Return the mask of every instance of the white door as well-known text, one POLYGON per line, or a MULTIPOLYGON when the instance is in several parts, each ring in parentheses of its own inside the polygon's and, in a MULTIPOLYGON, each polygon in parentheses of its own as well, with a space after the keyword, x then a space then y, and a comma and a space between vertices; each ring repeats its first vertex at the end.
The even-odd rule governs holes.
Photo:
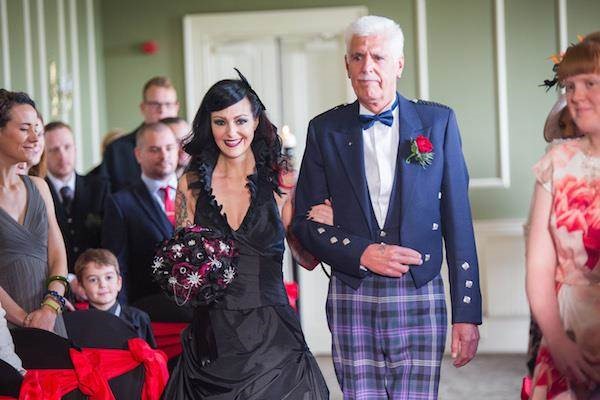
POLYGON ((281 107, 279 61, 277 41, 274 37, 265 37, 252 39, 231 39, 221 42, 215 41, 211 46, 209 65, 209 81, 213 83, 225 78, 239 78, 233 68, 238 68, 242 74, 246 77, 267 108, 267 113, 272 122, 276 125, 280 124, 281 107))

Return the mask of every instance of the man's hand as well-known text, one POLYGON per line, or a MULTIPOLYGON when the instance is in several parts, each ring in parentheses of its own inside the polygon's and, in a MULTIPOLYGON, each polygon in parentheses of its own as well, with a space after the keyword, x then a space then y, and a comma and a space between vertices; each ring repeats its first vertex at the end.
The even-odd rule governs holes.
POLYGON ((412 249, 395 245, 379 244, 372 244, 367 247, 360 258, 361 265, 367 268, 371 271, 377 274, 390 277, 402 277, 409 269, 409 265, 421 265, 422 261, 421 254, 412 249))
POLYGON ((457 323, 452 326, 452 338, 451 349, 452 357, 454 360, 453 365, 458 368, 464 366, 472 359, 473 359, 476 353, 480 336, 479 335, 478 326, 470 323, 457 323))

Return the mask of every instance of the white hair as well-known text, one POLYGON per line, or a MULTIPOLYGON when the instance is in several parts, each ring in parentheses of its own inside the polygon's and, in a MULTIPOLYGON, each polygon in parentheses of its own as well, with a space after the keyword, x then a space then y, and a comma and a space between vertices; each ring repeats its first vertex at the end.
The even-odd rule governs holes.
POLYGON ((364 36, 381 35, 386 37, 391 51, 393 55, 399 58, 403 56, 404 37, 402 30, 398 24, 389 18, 378 16, 369 15, 358 18, 346 28, 344 35, 347 55, 349 55, 350 45, 353 36, 364 36))

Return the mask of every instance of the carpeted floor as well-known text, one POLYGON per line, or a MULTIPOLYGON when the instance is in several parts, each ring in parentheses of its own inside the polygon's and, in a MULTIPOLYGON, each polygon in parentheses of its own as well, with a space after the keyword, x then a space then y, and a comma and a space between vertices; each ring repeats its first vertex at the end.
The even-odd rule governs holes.
MULTIPOLYGON (((467 365, 458 369, 453 367, 451 358, 445 357, 443 361, 439 394, 439 400, 459 400, 472 399, 501 400, 518 399, 520 395, 521 381, 526 371, 525 364, 526 355, 496 355, 486 354, 479 355, 467 365)), ((336 380, 332 362, 330 357, 321 356, 317 359, 329 387, 331 395, 331 400, 342 400, 343 398, 336 380)))

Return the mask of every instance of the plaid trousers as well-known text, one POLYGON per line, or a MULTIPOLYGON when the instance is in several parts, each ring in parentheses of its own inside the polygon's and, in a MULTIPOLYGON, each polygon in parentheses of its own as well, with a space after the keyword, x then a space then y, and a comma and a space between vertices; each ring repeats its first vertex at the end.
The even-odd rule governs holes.
POLYGON ((408 400, 437 399, 441 361, 444 350, 447 325, 446 307, 442 277, 439 275, 423 287, 416 289, 409 275, 398 278, 391 278, 369 273, 363 280, 360 287, 355 291, 333 275, 330 282, 327 303, 327 319, 332 336, 333 359, 337 378, 346 400, 353 399, 387 399, 408 400))

